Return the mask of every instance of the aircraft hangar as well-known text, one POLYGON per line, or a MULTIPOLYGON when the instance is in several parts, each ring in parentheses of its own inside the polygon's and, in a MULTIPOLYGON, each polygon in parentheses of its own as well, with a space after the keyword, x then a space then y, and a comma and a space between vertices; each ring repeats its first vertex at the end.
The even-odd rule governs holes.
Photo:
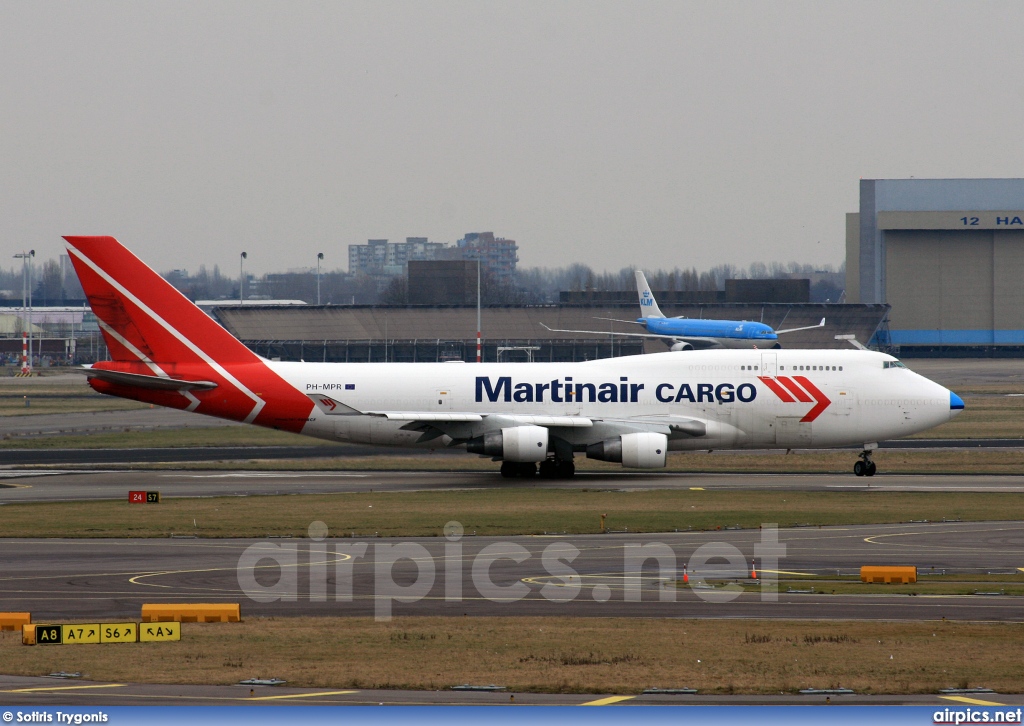
POLYGON ((861 179, 859 212, 847 215, 846 242, 847 302, 891 304, 887 328, 881 328, 875 342, 903 355, 1020 355, 1024 350, 1024 194, 1024 179, 861 179))

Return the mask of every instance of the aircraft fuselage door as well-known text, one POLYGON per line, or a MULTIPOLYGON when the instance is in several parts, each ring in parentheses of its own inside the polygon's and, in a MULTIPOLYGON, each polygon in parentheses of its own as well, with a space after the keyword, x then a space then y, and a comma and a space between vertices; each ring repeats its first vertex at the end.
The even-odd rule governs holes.
POLYGON ((777 368, 777 354, 773 353, 762 353, 761 358, 761 370, 760 375, 770 377, 776 376, 777 368))

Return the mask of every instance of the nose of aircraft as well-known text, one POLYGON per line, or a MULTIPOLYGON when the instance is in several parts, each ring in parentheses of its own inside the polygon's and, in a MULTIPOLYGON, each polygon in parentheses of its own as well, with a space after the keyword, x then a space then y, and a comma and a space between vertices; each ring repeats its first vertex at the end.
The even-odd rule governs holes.
POLYGON ((950 403, 950 418, 951 418, 961 412, 965 406, 964 401, 958 395, 951 391, 949 391, 950 403))

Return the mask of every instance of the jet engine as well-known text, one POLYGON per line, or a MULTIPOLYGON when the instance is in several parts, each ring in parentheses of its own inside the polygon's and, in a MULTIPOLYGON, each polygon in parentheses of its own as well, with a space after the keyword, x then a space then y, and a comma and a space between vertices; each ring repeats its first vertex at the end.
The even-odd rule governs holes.
POLYGON ((486 433, 482 436, 471 439, 467 442, 467 452, 498 457, 505 461, 518 462, 543 462, 547 456, 549 437, 547 428, 533 425, 525 425, 501 429, 497 432, 486 433))
POLYGON ((670 346, 670 350, 674 352, 682 351, 693 350, 694 348, 692 344, 685 342, 679 341, 674 343, 670 346))
POLYGON ((668 440, 665 434, 649 432, 626 434, 588 446, 586 452, 587 458, 623 463, 623 467, 636 468, 659 468, 665 466, 668 440))

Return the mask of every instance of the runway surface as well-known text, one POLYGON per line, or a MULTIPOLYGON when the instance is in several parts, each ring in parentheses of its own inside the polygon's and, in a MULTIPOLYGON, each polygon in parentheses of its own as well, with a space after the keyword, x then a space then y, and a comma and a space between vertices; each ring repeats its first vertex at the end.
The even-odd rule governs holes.
POLYGON ((857 574, 862 565, 916 565, 923 581, 932 573, 1016 573, 1024 564, 1024 522, 949 523, 777 529, 783 551, 775 567, 764 556, 772 531, 747 530, 650 534, 565 535, 488 538, 467 536, 451 542, 443 538, 290 540, 110 539, 0 539, 0 611, 31 611, 34 620, 138 618, 142 602, 241 602, 243 616, 377 616, 388 602, 394 615, 462 615, 831 619, 1021 621, 1024 617, 1021 597, 990 595, 906 596, 894 585, 890 594, 856 595, 830 594, 827 582, 809 580, 808 592, 778 593, 775 600, 757 589, 734 596, 699 588, 698 578, 746 577, 748 564, 757 555, 763 583, 777 571, 795 576, 857 574), (646 553, 662 557, 635 564, 639 545, 651 545, 646 553), (680 589, 673 585, 687 565, 692 586, 680 589), (392 601, 391 579, 413 602, 392 601), (409 555, 389 567, 387 556, 409 555), (723 573, 724 557, 731 557, 731 572, 723 573))
POLYGON ((36 471, 0 470, 0 503, 126 499, 130 490, 160 491, 162 497, 256 496, 260 495, 424 491, 508 488, 608 489, 626 491, 658 489, 704 489, 808 491, 921 491, 1024 492, 1024 475, 923 475, 881 474, 869 478, 843 474, 720 474, 644 472, 579 473, 572 480, 502 479, 497 472, 354 471, 334 472, 280 471, 144 471, 58 470, 36 471))
MULTIPOLYGON (((738 696, 728 695, 630 695, 604 694, 548 694, 500 692, 415 691, 274 687, 179 685, 124 683, 107 683, 34 677, 0 676, 0 705, 43 707, 61 705, 97 706, 206 705, 476 705, 524 705, 531 706, 584 705, 648 706, 656 705, 821 705, 825 703, 825 695, 738 696)), ((982 699, 988 703, 1010 706, 1024 703, 1022 695, 973 694, 968 702, 937 694, 891 695, 830 695, 832 705, 927 705, 957 707, 982 699)))

